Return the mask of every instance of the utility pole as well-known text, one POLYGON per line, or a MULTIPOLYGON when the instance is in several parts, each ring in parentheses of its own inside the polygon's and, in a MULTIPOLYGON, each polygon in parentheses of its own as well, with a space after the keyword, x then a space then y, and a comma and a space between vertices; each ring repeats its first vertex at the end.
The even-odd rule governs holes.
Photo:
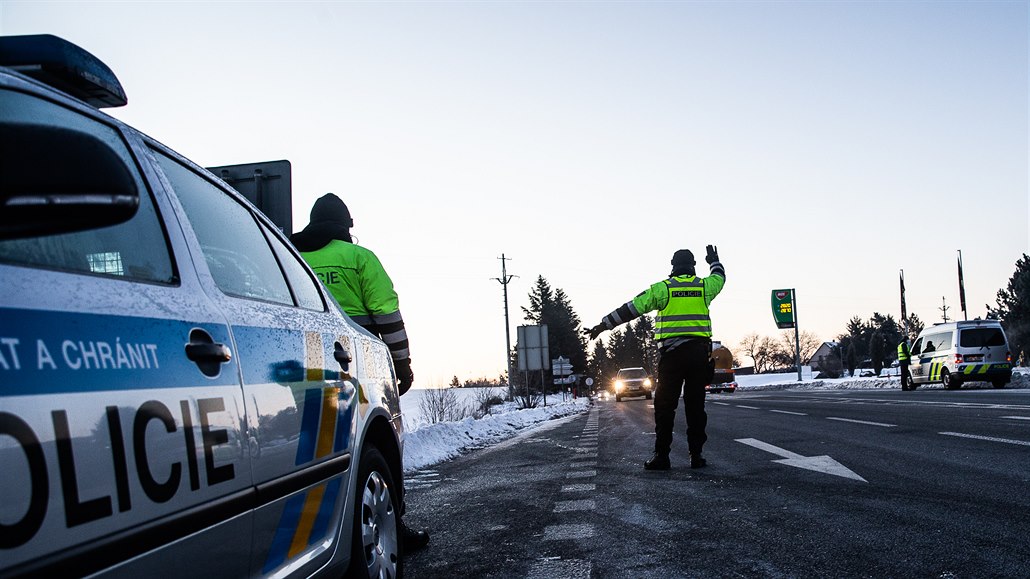
POLYGON ((514 396, 512 384, 511 365, 511 354, 509 315, 507 286, 511 279, 518 276, 506 274, 506 261, 511 260, 503 255, 499 258, 502 262, 502 274, 500 278, 492 278, 500 283, 503 287, 505 323, 506 351, 505 355, 509 395, 509 399, 513 399, 514 396))
POLYGON ((944 296, 942 296, 942 307, 938 308, 943 314, 943 322, 948 324, 949 319, 946 311, 950 308, 946 305, 946 301, 944 296))

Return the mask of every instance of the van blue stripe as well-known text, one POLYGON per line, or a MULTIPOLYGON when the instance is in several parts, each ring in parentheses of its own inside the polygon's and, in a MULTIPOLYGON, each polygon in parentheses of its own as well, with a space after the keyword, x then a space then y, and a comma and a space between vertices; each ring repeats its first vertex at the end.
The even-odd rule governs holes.
POLYGON ((336 501, 341 485, 342 477, 337 477, 328 483, 325 490, 320 508, 312 527, 308 542, 308 545, 313 545, 323 539, 327 533, 330 521, 335 510, 336 501))
POLYGON ((322 402, 322 388, 313 388, 305 390, 304 407, 295 465, 300 465, 313 460, 316 446, 322 402))
POLYGON ((286 504, 273 540, 269 550, 269 554, 262 572, 267 574, 284 563, 294 536, 303 508, 307 493, 301 492, 289 499, 286 504))

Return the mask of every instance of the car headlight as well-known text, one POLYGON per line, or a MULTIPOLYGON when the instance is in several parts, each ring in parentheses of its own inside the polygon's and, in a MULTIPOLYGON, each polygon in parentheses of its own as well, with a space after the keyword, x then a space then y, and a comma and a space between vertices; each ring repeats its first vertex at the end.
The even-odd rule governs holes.
POLYGON ((616 381, 614 384, 616 392, 617 391, 621 391, 624 387, 624 383, 621 381, 616 381))
POLYGON ((646 387, 651 387, 652 385, 652 383, 650 379, 646 379, 643 381, 643 385, 646 387))

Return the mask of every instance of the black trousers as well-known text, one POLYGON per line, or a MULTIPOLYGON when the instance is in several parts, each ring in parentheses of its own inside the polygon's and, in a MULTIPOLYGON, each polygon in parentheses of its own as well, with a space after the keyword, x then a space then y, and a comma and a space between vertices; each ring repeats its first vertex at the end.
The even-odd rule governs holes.
POLYGON ((654 410, 656 441, 655 452, 668 455, 672 443, 675 415, 679 399, 682 394, 687 427, 687 438, 689 453, 700 457, 706 438, 707 415, 704 410, 705 396, 705 386, 713 378, 713 367, 711 363, 711 341, 702 339, 689 341, 661 354, 659 359, 657 383, 654 399, 654 410))

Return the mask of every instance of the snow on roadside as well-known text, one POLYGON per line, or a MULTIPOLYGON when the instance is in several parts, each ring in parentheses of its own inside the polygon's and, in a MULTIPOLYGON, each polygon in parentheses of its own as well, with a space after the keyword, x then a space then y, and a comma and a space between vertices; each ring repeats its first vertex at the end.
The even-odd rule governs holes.
POLYGON ((406 473, 459 456, 463 452, 482 447, 508 439, 523 429, 554 419, 588 411, 590 403, 589 398, 581 398, 534 408, 488 415, 480 419, 467 418, 461 421, 427 424, 405 433, 404 446, 404 469, 406 473))

